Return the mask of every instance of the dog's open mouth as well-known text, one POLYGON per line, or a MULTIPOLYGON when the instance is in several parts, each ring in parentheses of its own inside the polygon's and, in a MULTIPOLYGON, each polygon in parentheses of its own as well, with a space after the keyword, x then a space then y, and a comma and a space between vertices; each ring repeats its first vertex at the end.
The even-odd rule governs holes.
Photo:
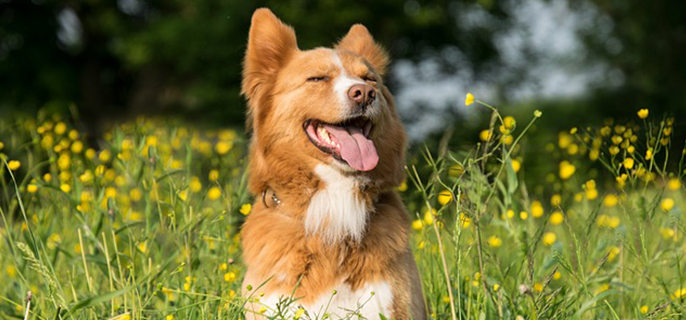
POLYGON ((362 117, 356 117, 337 124, 331 124, 313 119, 305 121, 303 126, 310 141, 322 151, 331 155, 336 159, 346 163, 351 167, 360 171, 369 171, 374 169, 378 163, 379 158, 374 143, 370 138, 370 134, 373 126, 370 120, 362 117))

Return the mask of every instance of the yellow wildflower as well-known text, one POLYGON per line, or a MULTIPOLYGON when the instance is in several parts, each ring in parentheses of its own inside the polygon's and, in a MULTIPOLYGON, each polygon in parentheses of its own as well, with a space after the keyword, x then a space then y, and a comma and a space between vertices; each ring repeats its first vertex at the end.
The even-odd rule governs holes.
POLYGON ((448 174, 449 176, 454 178, 458 177, 464 173, 464 167, 460 164, 454 164, 456 165, 452 165, 448 170, 448 174))
POLYGON ((551 232, 546 232, 543 236, 543 243, 548 246, 549 246, 555 243, 557 238, 555 233, 551 232))
POLYGON ((487 241, 489 245, 490 246, 496 248, 500 247, 502 244, 502 240, 498 237, 494 235, 494 236, 489 237, 487 241))
POLYGON ((515 173, 516 173, 520 170, 521 166, 521 162, 519 160, 513 159, 511 161, 512 168, 515 173))
POLYGON ((503 124, 507 130, 513 130, 516 126, 516 121, 514 117, 510 116, 506 116, 503 120, 503 124))
POLYGON ((224 279, 225 281, 230 283, 236 280, 236 274, 233 272, 231 271, 224 274, 224 279))
POLYGON ((589 150, 589 159, 592 161, 598 160, 600 152, 599 149, 594 149, 596 148, 589 150))
POLYGON ((561 277, 561 273, 558 271, 556 271, 553 275, 553 279, 555 280, 559 280, 561 277))
POLYGON ((418 231, 422 229, 423 227, 423 223, 421 219, 417 219, 412 222, 412 227, 413 229, 418 231))
POLYGON ((73 129, 69 131, 68 136, 71 140, 75 140, 79 138, 79 134, 77 130, 73 129))
POLYGON ((461 228, 467 228, 470 226, 471 222, 471 218, 466 215, 465 213, 461 212, 459 215, 459 219, 461 228))
POLYGON ((34 184, 29 184, 27 187, 27 192, 32 193, 36 193, 38 190, 38 186, 34 184))
POLYGON ((468 106, 474 103, 475 99, 474 95, 471 93, 467 93, 465 99, 465 105, 468 106))
POLYGON ((138 244, 137 247, 142 253, 146 253, 147 251, 147 246, 146 242, 142 242, 138 244))
POLYGON ((424 218, 423 219, 425 224, 429 225, 433 224, 434 220, 434 217, 436 213, 436 210, 434 209, 426 209, 424 214, 424 218))
POLYGON ((661 201, 660 206, 660 207, 663 211, 667 212, 671 210, 674 207, 675 203, 673 199, 669 198, 665 198, 661 201))
POLYGON ((575 170, 576 169, 574 165, 569 162, 565 160, 565 161, 560 162, 559 167, 559 175, 562 180, 565 180, 569 178, 574 174, 575 170))
POLYGON ((58 135, 61 135, 65 133, 67 128, 66 124, 62 122, 60 122, 56 124, 54 128, 54 132, 58 135))
POLYGON ((82 152, 83 148, 83 143, 80 141, 75 141, 71 146, 71 151, 76 154, 78 154, 82 152))
POLYGON ((200 178, 194 177, 192 177, 189 186, 191 191, 196 193, 202 190, 202 184, 199 179, 200 178))
POLYGON ((85 152, 84 154, 87 159, 91 160, 95 158, 96 152, 94 149, 90 148, 88 148, 85 152))
POLYGON ((108 150, 102 150, 98 156, 99 160, 104 163, 110 161, 111 157, 111 152, 108 150))
POLYGON ((531 205, 531 212, 533 217, 536 218, 543 216, 544 211, 543 208, 542 204, 538 201, 533 201, 531 205))
POLYGON ((239 212, 244 215, 248 215, 251 212, 252 206, 250 203, 245 203, 247 204, 244 204, 240 207, 239 212))
POLYGON ((653 152, 652 148, 650 148, 646 150, 646 152, 645 159, 647 160, 651 160, 653 156, 653 152))
POLYGON ((641 314, 645 314, 649 311, 649 307, 646 305, 644 305, 640 307, 640 312, 641 314))
POLYGON ((525 211, 520 211, 519 216, 521 220, 527 220, 528 216, 528 213, 525 211))
POLYGON ((215 146, 215 151, 220 155, 224 155, 228 153, 232 148, 233 146, 232 142, 223 141, 219 141, 215 146))
POLYGON ((142 191, 138 188, 134 188, 130 190, 129 195, 132 201, 137 202, 141 200, 142 198, 142 191))
POLYGON ((603 284, 594 291, 594 292, 596 295, 606 291, 610 289, 610 285, 608 283, 604 283, 606 284, 603 284))
POLYGON ((678 299, 684 297, 686 297, 686 288, 681 288, 677 290, 676 290, 674 294, 673 293, 673 298, 678 299))
POLYGON ((611 155, 615 155, 619 153, 620 150, 619 147, 612 145, 614 146, 609 147, 609 152, 611 155))
POLYGON ((451 202, 453 198, 452 193, 448 190, 444 190, 440 192, 437 198, 438 198, 438 202, 442 205, 445 205, 451 202))
POLYGON ((219 171, 215 169, 211 169, 208 175, 209 181, 214 182, 216 182, 219 178, 219 171))
POLYGON ((560 149, 566 149, 573 141, 573 137, 565 132, 560 132, 558 135, 558 145, 560 149))
POLYGON ((540 282, 536 282, 533 287, 535 291, 540 292, 544 291, 543 290, 543 286, 540 282))
POLYGON ((493 291, 498 291, 500 287, 500 285, 498 284, 494 284, 493 287, 493 291))
POLYGON ((564 217, 562 213, 558 211, 556 211, 552 213, 550 217, 550 223, 553 225, 557 225, 561 224, 564 220, 564 217))
POLYGON ((479 134, 479 138, 483 141, 485 142, 490 140, 492 137, 492 132, 488 129, 484 129, 486 130, 482 130, 479 134))
POLYGON ((208 198, 211 200, 216 200, 220 198, 221 196, 221 190, 217 187, 212 187, 208 192, 208 198))
POLYGON ((611 246, 608 252, 608 261, 612 261, 618 256, 621 251, 621 249, 615 246, 611 246))
POLYGON ((403 192, 407 190, 408 186, 406 181, 404 179, 403 181, 397 188, 398 191, 403 192))
POLYGON ((628 169, 632 169, 634 165, 634 159, 629 157, 624 159, 623 164, 624 168, 628 169))
POLYGON ((60 189, 62 191, 65 193, 69 193, 71 190, 71 186, 68 184, 61 184, 60 189))
POLYGON ((680 178, 673 178, 668 181, 667 186, 669 190, 677 190, 681 188, 681 183, 679 179, 680 178))
POLYGON ((617 177, 616 176, 616 180, 617 182, 619 187, 622 188, 625 186, 628 175, 624 173, 617 177))
POLYGON ((676 234, 673 228, 660 228, 660 233, 665 240, 676 239, 676 234))
POLYGON ((603 200, 603 202, 604 206, 609 207, 613 207, 617 205, 619 200, 617 196, 614 194, 607 194, 603 200))
POLYGON ((10 170, 14 171, 18 170, 21 166, 21 162, 17 160, 11 160, 8 162, 8 166, 10 170))
POLYGON ((301 307, 299 307, 294 314, 294 319, 300 319, 300 318, 305 312, 305 310, 301 307))
POLYGON ((562 199, 560 194, 555 194, 551 196, 551 198, 550 202, 552 206, 559 206, 561 203, 562 199))
POLYGON ((638 117, 642 119, 646 119, 649 115, 649 110, 646 108, 642 108, 644 109, 640 109, 637 113, 638 117))

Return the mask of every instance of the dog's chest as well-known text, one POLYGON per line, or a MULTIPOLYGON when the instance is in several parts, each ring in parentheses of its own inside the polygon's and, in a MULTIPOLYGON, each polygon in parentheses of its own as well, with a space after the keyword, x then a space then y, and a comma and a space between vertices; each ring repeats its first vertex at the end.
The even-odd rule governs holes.
MULTIPOLYGON (((307 313, 307 319, 323 319, 326 313, 331 319, 339 319, 343 318, 350 319, 381 319, 381 315, 389 319, 392 315, 393 296, 392 289, 389 283, 385 281, 369 282, 362 287, 353 290, 351 286, 343 282, 331 288, 313 299, 298 300, 294 303, 286 308, 285 312, 287 316, 294 316, 299 308, 304 309, 307 313)), ((261 304, 271 311, 269 314, 278 309, 277 305, 284 299, 284 295, 271 295, 259 300, 261 304)))
POLYGON ((351 315, 360 315, 366 319, 379 319, 381 314, 387 317, 391 317, 391 308, 393 299, 391 286, 385 281, 367 283, 364 287, 354 290, 347 284, 343 283, 334 288, 335 289, 322 295, 316 299, 314 303, 306 306, 311 315, 314 313, 320 317, 327 313, 335 318, 342 318, 351 315))
POLYGON ((309 234, 318 233, 326 242, 333 243, 349 238, 357 242, 361 241, 364 234, 369 212, 372 208, 368 200, 360 194, 361 180, 347 176, 331 166, 325 165, 316 165, 315 172, 326 186, 319 190, 312 196, 306 212, 305 227, 309 234))

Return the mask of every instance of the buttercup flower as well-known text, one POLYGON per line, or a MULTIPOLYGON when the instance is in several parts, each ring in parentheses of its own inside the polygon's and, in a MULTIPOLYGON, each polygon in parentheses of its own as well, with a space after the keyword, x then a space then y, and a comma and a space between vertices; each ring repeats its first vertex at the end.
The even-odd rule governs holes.
POLYGON ((437 198, 438 198, 438 202, 442 205, 445 205, 451 202, 453 198, 452 195, 452 193, 448 190, 444 190, 440 192, 437 198))
POLYGON ((674 207, 675 203, 673 199, 669 198, 665 198, 661 201, 660 206, 660 207, 663 211, 667 212, 671 210, 674 207))
POLYGON ((501 246, 502 245, 502 241, 499 237, 495 236, 490 236, 492 237, 489 237, 487 241, 488 241, 489 246, 496 248, 501 246))
POLYGON ((562 180, 565 180, 570 178, 574 173, 576 169, 574 165, 569 162, 565 160, 565 161, 560 162, 559 167, 559 175, 562 180))
POLYGON ((474 95, 471 93, 467 93, 466 96, 465 101, 465 105, 468 106, 474 103, 475 99, 474 95))
POLYGON ((246 203, 241 206, 239 210, 241 214, 246 215, 247 215, 251 212, 252 206, 250 203, 246 203))
POLYGON ((555 233, 551 232, 546 232, 543 236, 543 243, 548 246, 549 246, 555 243, 557 238, 555 233))
POLYGON ((637 113, 638 117, 642 119, 646 119, 649 115, 649 110, 644 108, 645 109, 640 109, 637 113))
POLYGON ((21 166, 21 162, 16 160, 11 160, 8 162, 8 166, 10 170, 14 171, 18 170, 21 166))

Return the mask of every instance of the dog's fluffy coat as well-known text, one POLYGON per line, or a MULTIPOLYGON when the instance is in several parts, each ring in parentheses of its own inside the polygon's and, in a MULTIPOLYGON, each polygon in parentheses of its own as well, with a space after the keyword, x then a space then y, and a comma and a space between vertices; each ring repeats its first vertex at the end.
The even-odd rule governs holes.
POLYGON ((404 173, 405 135, 390 93, 381 80, 389 61, 387 55, 363 25, 354 25, 343 39, 332 48, 320 48, 304 51, 298 49, 293 29, 282 23, 269 9, 259 9, 253 14, 244 64, 242 92, 248 99, 248 124, 253 134, 250 153, 249 188, 257 199, 242 229, 243 259, 247 266, 242 293, 250 299, 246 312, 248 319, 276 313, 278 301, 291 296, 297 299, 285 313, 290 315, 301 305, 311 318, 320 318, 325 312, 335 318, 355 312, 369 319, 378 319, 380 314, 393 319, 425 319, 425 309, 417 268, 408 244, 409 230, 408 215, 393 188, 401 183, 404 173), (354 170, 338 151, 323 149, 315 144, 311 132, 326 125, 313 126, 312 121, 346 129, 344 123, 354 117, 370 124, 371 131, 355 128, 347 129, 349 134, 365 134, 354 139, 374 145, 365 155, 355 154, 364 170, 354 170), (371 86, 376 95, 372 103, 360 109, 349 101, 347 90, 355 84, 371 86), (274 199, 262 197, 266 193, 275 194, 274 199), (378 155, 378 164, 373 161, 373 155, 378 155))

